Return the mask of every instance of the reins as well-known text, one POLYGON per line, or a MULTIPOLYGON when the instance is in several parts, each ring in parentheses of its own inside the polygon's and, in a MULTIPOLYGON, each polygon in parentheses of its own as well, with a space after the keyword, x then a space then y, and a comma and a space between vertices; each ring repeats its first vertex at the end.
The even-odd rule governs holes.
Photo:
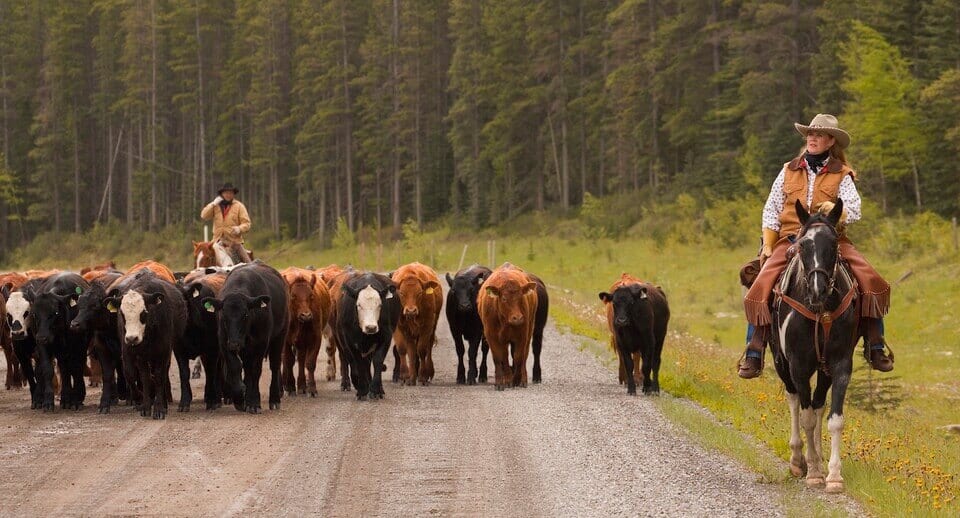
MULTIPOLYGON (((783 301, 805 318, 814 322, 814 345, 818 363, 818 368, 826 375, 830 375, 824 352, 826 342, 829 338, 833 322, 842 316, 845 311, 853 304, 857 293, 857 284, 856 279, 851 277, 852 284, 836 309, 831 312, 826 311, 815 313, 804 304, 784 293, 780 285, 775 286, 774 293, 778 299, 783 301), (823 331, 823 343, 820 334, 821 327, 823 331)), ((838 249, 837 260, 832 273, 822 268, 818 268, 805 272, 806 276, 803 282, 808 282, 806 278, 815 273, 822 273, 828 277, 828 288, 830 293, 836 290, 836 284, 837 271, 840 267, 841 259, 838 249)), ((859 313, 860 298, 856 298, 855 314, 859 313)), ((857 331, 857 326, 854 327, 853 333, 855 338, 857 331)), ((810 227, 822 225, 826 223, 815 223, 810 227)))

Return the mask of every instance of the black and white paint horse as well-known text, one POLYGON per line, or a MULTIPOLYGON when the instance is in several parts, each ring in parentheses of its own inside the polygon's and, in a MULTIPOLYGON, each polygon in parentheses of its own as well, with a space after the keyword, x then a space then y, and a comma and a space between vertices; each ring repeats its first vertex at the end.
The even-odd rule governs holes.
POLYGON ((832 493, 844 491, 840 455, 842 430, 844 426, 843 405, 852 370, 852 359, 859 334, 859 303, 856 283, 840 259, 838 248, 840 237, 836 227, 842 215, 843 203, 839 199, 829 214, 809 214, 798 200, 796 207, 802 226, 796 242, 797 254, 790 262, 777 289, 772 311, 775 328, 772 339, 772 348, 776 370, 785 386, 791 414, 790 461, 791 471, 796 477, 806 475, 806 485, 816 487, 825 484, 825 490, 832 493), (832 384, 831 403, 827 424, 831 437, 831 448, 827 475, 824 479, 822 464, 821 428, 827 393, 832 384), (807 447, 804 458, 801 427, 806 437, 807 447), (814 373, 817 377, 815 388, 810 387, 814 373))

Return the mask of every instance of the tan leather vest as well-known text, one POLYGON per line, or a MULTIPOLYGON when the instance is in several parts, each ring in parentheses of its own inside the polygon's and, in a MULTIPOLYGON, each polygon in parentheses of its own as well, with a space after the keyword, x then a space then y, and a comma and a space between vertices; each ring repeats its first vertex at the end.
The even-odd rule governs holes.
POLYGON ((808 211, 825 201, 836 201, 842 180, 848 175, 855 179, 855 172, 845 164, 836 159, 831 158, 814 180, 813 201, 811 206, 806 206, 808 189, 808 176, 803 157, 799 157, 784 165, 784 187, 785 201, 780 216, 781 228, 779 234, 780 239, 797 234, 801 227, 795 204, 798 199, 802 202, 808 211))

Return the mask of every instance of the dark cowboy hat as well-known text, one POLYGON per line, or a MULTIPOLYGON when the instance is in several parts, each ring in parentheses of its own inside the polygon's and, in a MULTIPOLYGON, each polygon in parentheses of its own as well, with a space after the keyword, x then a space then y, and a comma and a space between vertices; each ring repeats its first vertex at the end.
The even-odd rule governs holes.
POLYGON ((228 182, 227 181, 217 192, 218 195, 222 195, 223 192, 229 190, 233 191, 234 195, 236 195, 239 191, 239 189, 235 187, 232 183, 228 182))

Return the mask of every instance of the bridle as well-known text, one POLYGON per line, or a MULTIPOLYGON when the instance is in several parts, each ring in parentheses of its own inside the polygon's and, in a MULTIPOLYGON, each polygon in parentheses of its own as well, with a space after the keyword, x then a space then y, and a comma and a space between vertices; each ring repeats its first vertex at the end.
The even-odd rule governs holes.
MULTIPOLYGON (((804 304, 785 294, 779 285, 773 290, 779 301, 783 301, 805 318, 814 322, 814 344, 819 368, 825 375, 829 375, 829 369, 826 363, 820 332, 822 327, 824 342, 829 339, 833 321, 842 316, 853 303, 858 290, 856 279, 852 278, 852 284, 836 309, 832 312, 826 311, 814 312, 804 304)), ((836 278, 841 260, 840 255, 838 238, 837 249, 837 258, 832 273, 823 268, 815 268, 804 272, 803 282, 809 286, 809 278, 816 273, 822 273, 828 278, 828 294, 836 291, 836 278)), ((803 235, 811 228, 818 226, 834 227, 826 223, 816 222, 805 228, 803 235)), ((860 299, 856 297, 855 315, 859 314, 860 299)), ((853 326, 854 338, 856 335, 858 326, 853 326)))

